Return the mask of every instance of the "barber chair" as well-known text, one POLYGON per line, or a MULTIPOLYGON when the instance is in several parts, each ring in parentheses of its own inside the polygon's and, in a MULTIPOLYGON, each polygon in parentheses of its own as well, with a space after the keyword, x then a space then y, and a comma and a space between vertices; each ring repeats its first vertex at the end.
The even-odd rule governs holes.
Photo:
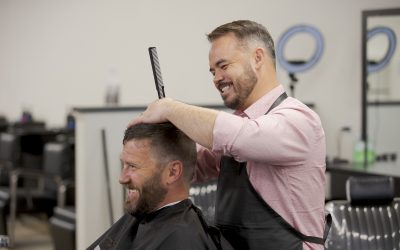
POLYGON ((50 231, 53 243, 54 250, 76 250, 76 217, 74 201, 74 193, 75 189, 73 183, 67 183, 63 188, 59 189, 60 193, 59 198, 58 206, 54 208, 54 213, 50 220, 50 231))
POLYGON ((0 133, 0 186, 8 186, 9 182, 9 172, 16 163, 17 159, 17 149, 16 138, 13 134, 7 133, 0 133))
POLYGON ((190 198, 194 204, 202 210, 203 215, 206 220, 210 225, 214 224, 215 208, 216 197, 217 185, 217 180, 214 180, 202 183, 198 183, 192 184, 191 189, 190 187, 189 194, 190 198))
POLYGON ((9 234, 11 246, 14 244, 14 234, 16 219, 17 215, 24 213, 34 214, 37 213, 46 214, 49 218, 53 213, 53 208, 57 205, 57 201, 62 200, 57 197, 60 193, 58 189, 62 186, 65 179, 72 178, 73 168, 70 161, 71 157, 70 145, 60 142, 45 143, 43 155, 43 164, 42 168, 14 167, 10 172, 10 188, 0 188, 0 204, 3 203, 0 218, 4 219, 0 228, 7 228, 6 219, 9 214, 9 234))
POLYGON ((0 116, 0 133, 8 131, 7 130, 9 125, 7 120, 4 116, 0 116))
POLYGON ((7 217, 9 205, 9 176, 10 172, 17 163, 17 147, 16 138, 13 134, 7 133, 1 133, 0 136, 0 235, 7 235, 7 217))
POLYGON ((62 208, 57 206, 54 210, 54 214, 50 221, 50 230, 53 243, 54 250, 76 250, 76 220, 75 207, 66 207, 62 208))
POLYGON ((329 201, 326 205, 326 210, 332 215, 332 225, 326 241, 326 249, 373 250, 400 249, 400 198, 395 198, 394 187, 394 181, 392 177, 372 176, 366 176, 364 177, 350 177, 346 182, 346 192, 347 200, 337 200, 329 201))

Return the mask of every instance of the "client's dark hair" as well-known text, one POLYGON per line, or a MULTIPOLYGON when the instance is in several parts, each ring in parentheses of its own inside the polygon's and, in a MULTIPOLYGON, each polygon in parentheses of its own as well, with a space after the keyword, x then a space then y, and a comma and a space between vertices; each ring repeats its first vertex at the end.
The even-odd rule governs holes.
POLYGON ((185 134, 171 123, 167 121, 166 123, 146 124, 143 123, 132 126, 126 129, 123 140, 123 144, 133 139, 150 139, 151 151, 153 156, 159 164, 165 164, 174 160, 178 160, 182 162, 184 167, 184 177, 186 182, 190 183, 193 177, 197 157, 196 146, 195 142, 192 140, 185 134))

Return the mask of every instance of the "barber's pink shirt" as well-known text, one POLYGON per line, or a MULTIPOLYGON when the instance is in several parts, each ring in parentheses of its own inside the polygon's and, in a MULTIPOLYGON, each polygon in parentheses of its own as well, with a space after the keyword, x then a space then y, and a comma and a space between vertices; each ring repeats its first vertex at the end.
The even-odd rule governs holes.
MULTIPOLYGON (((247 163, 247 170, 250 181, 256 190, 265 201, 269 205, 289 223, 305 235, 322 237, 325 223, 324 216, 325 190, 325 158, 326 152, 325 137, 321 122, 317 114, 301 102, 293 98, 289 97, 268 113, 264 115, 276 99, 285 91, 281 84, 264 96, 242 113, 235 112, 235 115, 224 112, 219 113, 216 120, 213 133, 213 147, 211 151, 199 146, 198 151, 198 170, 196 174, 196 180, 204 180, 218 176, 219 166, 219 161, 221 154, 232 156, 238 161, 247 163)), ((304 249, 323 249, 322 245, 303 243, 304 249)))

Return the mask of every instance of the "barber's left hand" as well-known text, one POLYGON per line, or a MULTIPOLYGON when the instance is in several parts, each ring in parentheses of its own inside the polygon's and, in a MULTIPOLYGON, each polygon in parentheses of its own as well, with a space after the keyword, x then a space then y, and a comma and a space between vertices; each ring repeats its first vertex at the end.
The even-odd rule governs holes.
POLYGON ((148 105, 147 109, 142 113, 129 122, 128 127, 130 127, 136 124, 143 123, 158 123, 167 122, 168 120, 166 116, 168 105, 169 102, 174 101, 170 98, 164 98, 155 101, 148 105))

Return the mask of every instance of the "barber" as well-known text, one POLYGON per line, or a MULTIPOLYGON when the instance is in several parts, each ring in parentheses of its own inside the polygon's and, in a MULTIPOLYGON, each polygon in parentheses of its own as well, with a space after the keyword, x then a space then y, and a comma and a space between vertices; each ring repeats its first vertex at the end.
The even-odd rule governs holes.
POLYGON ((130 125, 140 123, 152 123, 169 121, 198 143, 198 163, 195 180, 200 181, 218 177, 218 185, 215 222, 226 239, 237 249, 323 249, 324 217, 325 156, 326 152, 325 137, 320 119, 316 113, 298 100, 287 96, 282 85, 277 82, 274 42, 265 27, 253 21, 241 20, 219 26, 208 35, 211 46, 209 54, 209 64, 214 83, 222 98, 226 107, 236 110, 233 114, 186 104, 169 98, 158 100, 150 104, 145 112, 131 121, 130 125))

